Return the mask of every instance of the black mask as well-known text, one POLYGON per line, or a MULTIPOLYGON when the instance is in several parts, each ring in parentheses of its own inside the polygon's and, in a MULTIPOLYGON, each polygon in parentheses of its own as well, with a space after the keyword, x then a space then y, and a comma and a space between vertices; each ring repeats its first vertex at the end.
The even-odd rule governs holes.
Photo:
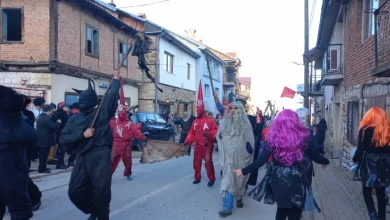
POLYGON ((95 91, 95 86, 94 82, 90 79, 88 79, 88 89, 83 91, 82 90, 72 89, 75 91, 79 94, 80 94, 79 101, 79 109, 81 113, 84 113, 89 112, 95 108, 98 104, 98 97, 95 91))

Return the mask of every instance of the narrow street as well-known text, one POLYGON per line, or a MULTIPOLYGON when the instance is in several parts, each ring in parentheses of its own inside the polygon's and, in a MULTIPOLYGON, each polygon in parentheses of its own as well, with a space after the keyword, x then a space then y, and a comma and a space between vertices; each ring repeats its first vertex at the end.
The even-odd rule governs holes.
MULTIPOLYGON (((208 180, 204 169, 202 175, 202 182, 198 185, 193 185, 192 157, 187 156, 180 158, 153 164, 140 164, 137 159, 133 160, 134 180, 129 182, 122 175, 124 167, 121 163, 113 177, 112 190, 111 210, 110 217, 114 220, 136 219, 149 220, 162 219, 185 220, 208 220, 221 219, 217 214, 223 205, 219 191, 219 179, 211 189, 206 186, 208 180)), ((303 219, 328 220, 334 220, 338 219, 349 220, 368 219, 367 213, 360 189, 360 183, 351 181, 349 173, 333 161, 325 170, 315 164, 315 177, 313 183, 314 195, 323 212, 319 213, 305 214, 303 219)), ((41 208, 34 215, 33 219, 49 220, 76 219, 87 219, 88 217, 75 208, 69 199, 67 194, 70 172, 58 174, 34 179, 43 193, 43 200, 41 208)), ((244 209, 235 208, 232 216, 226 218, 233 220, 244 219, 253 220, 258 219, 271 220, 275 218, 276 206, 271 206, 245 197, 244 202, 244 209)), ((219 154, 214 152, 214 162, 217 175, 219 172, 219 154)), ((263 176, 266 168, 260 168, 259 173, 259 181, 263 176)), ((9 214, 4 219, 9 220, 9 214)))
MULTIPOLYGON (((124 168, 121 163, 113 177, 112 190, 111 210, 110 217, 114 220, 136 219, 149 220, 161 219, 194 220, 210 220, 219 219, 218 213, 222 206, 222 200, 219 191, 219 187, 220 183, 218 177, 216 183, 211 189, 206 186, 208 180, 205 171, 202 174, 202 182, 197 185, 193 185, 192 157, 184 157, 154 164, 141 164, 134 160, 133 172, 134 180, 130 182, 123 177, 123 172, 124 168)), ((43 199, 41 208, 34 215, 33 219, 50 220, 86 219, 89 217, 76 209, 69 199, 67 194, 70 172, 53 175, 34 180, 43 193, 43 199)), ((264 219, 273 219, 275 214, 276 207, 257 202, 247 197, 244 201, 245 208, 241 209, 234 209, 234 214, 228 219, 256 219, 260 216, 264 219)), ((214 159, 216 173, 219 174, 219 155, 215 152, 214 159)), ((260 173, 264 173, 263 167, 260 173)), ((9 215, 5 219, 9 220, 9 215)))

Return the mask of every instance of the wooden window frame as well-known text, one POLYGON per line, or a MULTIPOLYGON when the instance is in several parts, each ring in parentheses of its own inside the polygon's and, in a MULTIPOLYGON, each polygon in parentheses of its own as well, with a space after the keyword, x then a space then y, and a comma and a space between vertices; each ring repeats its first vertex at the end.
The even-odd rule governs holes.
MULTIPOLYGON (((126 46, 126 51, 123 51, 123 56, 125 56, 128 49, 129 49, 127 44, 123 41, 122 40, 118 40, 118 65, 120 64, 121 60, 120 55, 120 51, 121 47, 120 46, 121 44, 126 46)), ((128 56, 122 66, 123 67, 127 68, 128 66, 128 56)))
POLYGON ((99 58, 100 52, 100 48, 99 50, 100 44, 100 34, 99 29, 87 23, 86 22, 85 33, 85 54, 88 56, 95 58, 99 58), (97 31, 97 53, 95 54, 93 53, 94 49, 93 32, 94 30, 97 31), (91 47, 92 53, 88 52, 88 28, 92 30, 91 40, 91 47))
POLYGON ((164 59, 165 61, 164 66, 164 70, 169 73, 172 73, 173 75, 174 69, 174 57, 176 57, 172 54, 166 51, 164 51, 164 59), (169 64, 168 59, 168 57, 171 57, 171 63, 169 64), (169 68, 169 66, 171 67, 171 71, 170 72, 168 66, 169 68))
POLYGON ((23 44, 24 42, 24 6, 20 7, 0 7, 0 27, 1 25, 0 32, 0 43, 3 44, 23 44), (8 9, 12 10, 20 9, 21 11, 21 41, 12 41, 4 40, 2 34, 3 36, 3 30, 2 32, 3 23, 2 25, 3 19, 2 21, 3 10, 7 10, 8 9))

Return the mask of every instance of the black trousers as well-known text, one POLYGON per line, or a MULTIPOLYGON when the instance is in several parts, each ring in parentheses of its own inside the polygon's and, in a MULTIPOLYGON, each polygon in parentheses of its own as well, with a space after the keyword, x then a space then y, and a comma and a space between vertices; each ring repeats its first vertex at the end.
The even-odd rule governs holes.
MULTIPOLYGON (((181 131, 179 143, 184 143, 184 142, 186 138, 188 133, 182 132, 181 131)), ((191 153, 191 147, 189 147, 188 151, 188 155, 192 154, 191 153)))
POLYGON ((58 144, 57 155, 56 154, 57 158, 57 166, 60 165, 64 165, 64 159, 66 151, 67 150, 65 146, 61 144, 58 144))
MULTIPOLYGON (((40 201, 41 200, 42 194, 39 189, 35 184, 29 176, 29 178, 27 188, 27 190, 29 194, 32 205, 33 206, 37 205, 40 201)), ((31 164, 31 160, 28 159, 28 168, 30 169, 31 164)))
POLYGON ((299 220, 301 217, 302 213, 302 209, 296 208, 297 207, 293 207, 291 208, 277 208, 277 211, 275 220, 287 220, 285 219, 292 220, 299 220))
MULTIPOLYGON (((383 188, 375 188, 376 192, 377 199, 378 203, 378 218, 382 220, 383 219, 384 220, 386 217, 386 200, 385 196, 386 192, 386 187, 381 187, 383 188)), ((367 187, 363 184, 363 196, 369 213, 376 213, 375 205, 373 200, 372 193, 373 188, 367 187)))
POLYGON ((68 195, 73 204, 79 209, 86 214, 92 214, 98 217, 99 220, 109 220, 109 206, 111 198, 111 153, 109 147, 101 147, 98 149, 94 149, 91 151, 79 156, 72 171, 69 187, 68 195))
POLYGON ((76 151, 72 151, 71 150, 70 155, 68 159, 68 165, 70 163, 74 163, 75 160, 77 156, 78 155, 74 152, 76 151))
POLYGON ((47 162, 50 150, 50 147, 39 147, 39 161, 38 172, 42 172, 46 171, 47 167, 47 162))

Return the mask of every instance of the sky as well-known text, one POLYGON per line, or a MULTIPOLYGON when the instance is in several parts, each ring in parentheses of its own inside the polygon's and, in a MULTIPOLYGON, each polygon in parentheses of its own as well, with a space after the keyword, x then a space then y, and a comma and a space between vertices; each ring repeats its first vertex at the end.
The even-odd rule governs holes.
MULTIPOLYGON (((277 106, 283 105, 288 109, 302 106, 294 103, 303 98, 298 94, 294 100, 286 98, 280 98, 284 85, 296 91, 297 84, 303 84, 304 66, 292 63, 303 63, 302 55, 304 51, 304 0, 253 1, 247 0, 169 0, 165 2, 136 7, 127 7, 158 2, 162 0, 114 0, 117 7, 135 14, 145 13, 149 20, 175 32, 182 33, 191 28, 196 29, 196 39, 201 40, 207 45, 223 52, 237 52, 242 62, 242 66, 239 71, 241 76, 252 76, 252 86, 251 90, 252 104, 264 109, 266 100, 274 100, 277 106)), ((322 4, 322 0, 309 0, 309 18, 314 11, 311 21, 309 48, 315 47, 322 4)))

